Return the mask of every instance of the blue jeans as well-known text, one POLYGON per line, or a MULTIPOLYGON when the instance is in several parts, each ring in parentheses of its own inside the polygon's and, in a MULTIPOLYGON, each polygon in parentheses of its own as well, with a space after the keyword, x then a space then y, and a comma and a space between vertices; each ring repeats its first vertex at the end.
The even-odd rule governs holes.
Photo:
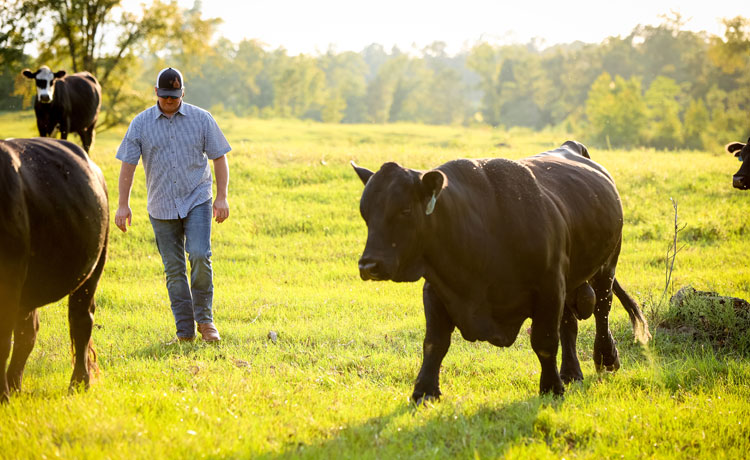
POLYGON ((213 289, 211 257, 211 226, 212 210, 211 199, 190 210, 185 218, 162 220, 150 217, 158 249, 162 258, 165 271, 167 288, 176 325, 178 337, 189 338, 195 336, 195 323, 204 323, 213 322, 212 309, 213 289), (187 251, 190 264, 190 285, 188 285, 185 254, 187 251))

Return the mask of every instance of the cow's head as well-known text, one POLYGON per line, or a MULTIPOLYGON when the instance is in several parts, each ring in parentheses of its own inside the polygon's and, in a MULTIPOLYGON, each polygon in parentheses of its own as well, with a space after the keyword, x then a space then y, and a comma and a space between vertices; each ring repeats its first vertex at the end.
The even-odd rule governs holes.
POLYGON ((28 78, 36 80, 37 96, 37 101, 44 103, 51 103, 53 99, 55 84, 54 86, 54 81, 65 76, 66 72, 62 70, 53 73, 48 66, 41 66, 36 72, 32 72, 28 69, 23 70, 23 75, 28 78))
POLYGON ((424 173, 404 168, 395 163, 385 163, 377 173, 357 166, 352 161, 352 165, 365 186, 360 203, 360 212, 368 227, 367 243, 359 262, 360 277, 364 280, 418 281, 424 275, 425 265, 423 256, 425 240, 429 237, 427 230, 428 221, 432 216, 438 198, 447 181, 442 171, 435 170, 424 173))
POLYGON ((742 190, 746 190, 750 188, 750 137, 747 143, 735 142, 729 144, 725 147, 726 151, 738 158, 742 163, 741 167, 733 177, 733 187, 742 190))

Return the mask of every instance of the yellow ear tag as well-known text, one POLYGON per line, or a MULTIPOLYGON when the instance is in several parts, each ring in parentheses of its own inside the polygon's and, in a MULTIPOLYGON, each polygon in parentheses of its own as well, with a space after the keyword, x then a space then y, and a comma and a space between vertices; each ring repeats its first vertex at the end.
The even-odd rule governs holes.
POLYGON ((427 205, 426 210, 426 215, 429 215, 433 213, 436 202, 436 194, 434 191, 433 194, 430 200, 427 205))

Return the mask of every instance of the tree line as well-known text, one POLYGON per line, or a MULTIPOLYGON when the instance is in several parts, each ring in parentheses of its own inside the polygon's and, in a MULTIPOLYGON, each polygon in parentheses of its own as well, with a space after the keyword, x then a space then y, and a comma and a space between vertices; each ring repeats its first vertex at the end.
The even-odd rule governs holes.
POLYGON ((750 19, 741 16, 724 19, 725 32, 723 37, 685 30, 680 15, 665 16, 659 26, 637 26, 626 37, 610 37, 598 44, 576 42, 543 48, 535 41, 521 45, 475 44, 472 48, 450 56, 444 43, 436 42, 421 50, 405 51, 373 44, 358 52, 329 50, 315 55, 289 55, 284 48, 271 49, 257 39, 233 42, 216 34, 220 19, 202 17, 200 0, 185 10, 172 1, 155 0, 138 14, 122 11, 119 0, 82 1, 78 0, 0 0, 0 110, 19 110, 29 107, 34 85, 20 77, 20 69, 43 64, 72 71, 89 70, 100 79, 104 91, 103 128, 128 122, 134 114, 153 103, 153 78, 158 69, 166 65, 180 68, 185 76, 186 100, 211 110, 264 118, 301 118, 333 123, 388 123, 404 121, 433 124, 487 124, 495 127, 541 129, 560 126, 585 141, 601 147, 650 146, 659 149, 691 148, 713 150, 727 142, 750 135, 750 19), (32 44, 38 51, 32 56, 22 51, 32 44), (52 19, 52 29, 42 18, 52 19))

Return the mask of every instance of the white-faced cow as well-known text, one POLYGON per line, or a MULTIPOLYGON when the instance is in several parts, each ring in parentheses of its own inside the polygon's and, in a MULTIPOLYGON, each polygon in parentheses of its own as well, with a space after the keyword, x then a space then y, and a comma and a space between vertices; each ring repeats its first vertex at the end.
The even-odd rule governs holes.
POLYGON ((629 312, 637 338, 645 343, 650 337, 648 326, 637 304, 614 279, 620 249, 624 213, 613 179, 603 167, 589 159, 585 146, 570 140, 557 149, 517 161, 497 159, 451 161, 427 172, 406 169, 395 163, 385 163, 376 173, 352 164, 365 186, 359 208, 368 228, 367 243, 358 264, 362 280, 390 280, 407 283, 424 278, 423 299, 426 321, 423 362, 411 397, 416 401, 440 397, 438 371, 450 344, 452 331, 457 327, 467 341, 481 340, 505 347, 512 345, 525 319, 532 318, 531 344, 541 364, 540 392, 562 395, 565 383, 583 378, 576 352, 577 320, 595 315, 594 362, 598 371, 619 369, 619 356, 608 324, 613 290, 629 312), (559 374, 556 360, 558 344, 562 341, 562 362, 559 374))
POLYGON ((80 384, 88 386, 94 356, 91 346, 95 291, 106 259, 109 218, 107 191, 102 173, 81 148, 67 141, 47 138, 0 140, 0 402, 7 401, 10 390, 19 390, 26 361, 34 346, 39 325, 36 309, 69 294, 68 317, 75 360, 70 389, 80 384), (6 371, 6 363, 13 342, 13 353, 6 371))
POLYGON ((733 142, 725 146, 726 151, 739 159, 742 163, 739 170, 733 175, 733 187, 742 190, 746 190, 750 188, 750 138, 748 138, 748 143, 733 142))
POLYGON ((54 137, 56 129, 59 129, 61 138, 66 140, 69 133, 75 132, 80 136, 83 148, 88 152, 95 136, 95 129, 101 104, 101 88, 95 77, 88 72, 81 72, 66 76, 66 72, 62 70, 53 73, 47 66, 42 66, 35 73, 27 69, 22 72, 25 77, 35 80, 37 91, 34 104, 39 135, 43 137, 54 137))

